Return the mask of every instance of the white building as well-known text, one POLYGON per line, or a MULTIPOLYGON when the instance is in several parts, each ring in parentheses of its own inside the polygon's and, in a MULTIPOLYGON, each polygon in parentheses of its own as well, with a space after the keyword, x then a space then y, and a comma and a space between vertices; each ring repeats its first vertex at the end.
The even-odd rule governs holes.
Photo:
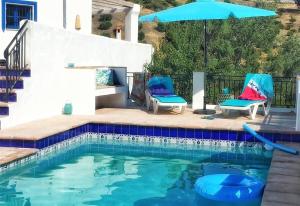
POLYGON ((123 0, 44 0, 40 1, 34 0, 2 0, 0 15, 1 28, 0 33, 0 60, 4 57, 3 53, 13 38, 12 44, 8 48, 8 67, 0 67, 0 71, 5 69, 16 70, 30 70, 30 77, 21 77, 20 82, 15 81, 13 74, 9 79, 15 82, 6 82, 5 77, 0 82, 0 116, 1 128, 5 128, 29 121, 61 114, 63 106, 67 100, 73 104, 73 114, 94 114, 98 99, 101 97, 101 102, 111 102, 111 106, 126 106, 128 86, 126 82, 126 72, 142 72, 145 64, 150 62, 153 49, 151 45, 138 43, 138 18, 140 11, 140 6, 123 0), (92 15, 98 13, 112 13, 114 12, 126 12, 125 22, 125 40, 114 39, 91 34, 92 22, 92 15), (117 72, 123 87, 104 89, 96 89, 95 81, 96 71, 98 67, 113 67, 117 72), (30 20, 16 36, 23 19, 30 20), (14 98, 7 102, 6 91, 14 98), (76 65, 71 69, 66 65, 76 65), (16 86, 20 83, 20 88, 16 86))
POLYGON ((92 14, 99 13, 128 12, 125 21, 125 30, 126 40, 137 42, 138 36, 138 18, 140 11, 140 6, 132 3, 120 0, 45 0, 41 1, 33 0, 2 0, 0 11, 0 20, 1 24, 0 37, 0 58, 3 57, 3 52, 10 41, 19 29, 20 20, 24 19, 28 19, 50 27, 63 28, 70 30, 75 30, 76 17, 80 17, 80 25, 81 27, 79 31, 87 34, 91 34, 92 22, 92 14))

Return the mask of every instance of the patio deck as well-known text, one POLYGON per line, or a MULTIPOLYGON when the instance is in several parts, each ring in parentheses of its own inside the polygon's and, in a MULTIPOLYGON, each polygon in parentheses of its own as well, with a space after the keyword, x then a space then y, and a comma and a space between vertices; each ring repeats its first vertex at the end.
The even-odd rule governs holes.
POLYGON ((5 147, 0 147, 0 166, 4 165, 9 163, 23 158, 34 154, 38 151, 37 149, 27 148, 23 148, 5 147))
MULTIPOLYGON (((273 156, 270 168, 267 182, 264 193, 262 204, 261 206, 300 206, 300 156, 292 155, 280 152, 281 151, 274 151, 273 156)), ((288 143, 288 145, 298 149, 300 152, 300 144, 288 143)))
POLYGON ((248 116, 231 115, 230 118, 221 116, 221 114, 209 115, 215 119, 204 119, 205 115, 193 114, 191 109, 187 109, 184 114, 180 114, 173 111, 163 111, 156 115, 143 109, 136 108, 126 109, 107 108, 105 109, 96 110, 96 115, 77 115, 67 116, 61 115, 20 125, 12 128, 0 131, 0 139, 13 139, 36 140, 85 124, 90 122, 99 123, 128 124, 150 126, 158 126, 207 129, 226 130, 234 130, 238 131, 243 129, 242 124, 247 123, 257 131, 272 132, 277 132, 296 133, 295 128, 295 120, 296 118, 294 113, 272 113, 266 117, 259 115, 258 114, 256 120, 250 120, 248 116))

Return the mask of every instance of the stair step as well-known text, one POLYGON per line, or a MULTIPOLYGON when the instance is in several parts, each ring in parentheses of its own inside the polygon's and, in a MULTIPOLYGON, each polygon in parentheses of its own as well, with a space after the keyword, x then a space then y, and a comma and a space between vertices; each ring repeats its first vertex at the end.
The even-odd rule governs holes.
MULTIPOLYGON (((0 80, 5 80, 6 82, 6 77, 4 76, 0 76, 0 80)), ((23 77, 20 77, 20 80, 23 80, 23 77)))
POLYGON ((9 108, 8 103, 2 102, 0 102, 0 115, 9 115, 9 108))
MULTIPOLYGON (((22 74, 21 76, 24 77, 30 77, 31 75, 31 70, 29 69, 25 69, 22 74)), ((1 67, 0 65, 0 76, 4 76, 6 75, 6 71, 5 67, 1 67)), ((15 70, 10 70, 9 73, 11 75, 15 75, 19 73, 15 70)))
POLYGON ((0 59, 0 67, 3 66, 7 65, 6 64, 6 60, 4 59, 0 59))
MULTIPOLYGON (((17 81, 13 88, 16 89, 23 89, 24 85, 23 84, 23 80, 18 80, 20 81, 17 81)), ((5 80, 0 80, 0 88, 6 88, 7 86, 7 81, 5 80)), ((12 86, 11 82, 9 86, 12 86)))
POLYGON ((0 115, 9 115, 9 107, 0 107, 0 115))
MULTIPOLYGON (((9 93, 8 96, 8 102, 16 102, 17 100, 17 94, 13 92, 11 93, 9 93)), ((4 92, 0 92, 0 101, 1 101, 5 102, 7 99, 5 90, 4 92)))

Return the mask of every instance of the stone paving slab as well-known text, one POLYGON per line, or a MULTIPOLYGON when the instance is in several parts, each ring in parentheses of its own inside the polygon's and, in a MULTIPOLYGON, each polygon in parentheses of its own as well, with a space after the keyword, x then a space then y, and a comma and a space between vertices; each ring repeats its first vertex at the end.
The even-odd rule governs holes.
MULTIPOLYGON (((273 191, 271 192, 265 192, 263 197, 264 199, 264 201, 272 203, 271 205, 276 205, 274 204, 281 205, 286 205, 299 206, 300 204, 299 194, 296 194, 288 192, 277 192, 273 191)), ((265 206, 265 204, 263 201, 262 206, 265 206)))
POLYGON ((281 132, 294 133, 295 118, 296 117, 289 113, 285 114, 272 114, 266 118, 262 115, 258 115, 256 120, 250 120, 248 116, 231 116, 230 118, 226 118, 219 114, 213 115, 213 120, 203 119, 204 115, 193 114, 190 108, 183 115, 173 111, 162 111, 156 115, 151 112, 146 111, 142 109, 120 109, 112 108, 110 109, 101 109, 96 111, 96 115, 73 115, 71 116, 61 115, 46 119, 35 121, 0 131, 0 139, 13 139, 34 140, 38 140, 46 137, 90 122, 98 123, 129 124, 151 126, 179 127, 186 128, 212 129, 221 130, 233 130, 238 131, 243 130, 242 125, 246 123, 256 130, 268 132, 281 132))
POLYGON ((279 175, 287 175, 291 176, 300 177, 300 169, 299 167, 297 168, 291 166, 295 164, 291 164, 285 165, 281 167, 276 167, 274 164, 272 165, 273 167, 272 171, 269 171, 269 176, 270 174, 279 175), (285 170, 285 168, 288 168, 288 170, 285 170))
POLYGON ((269 116, 265 117, 259 114, 255 120, 251 120, 248 115, 241 115, 237 114, 226 117, 219 113, 209 116, 215 118, 211 120, 207 119, 203 119, 206 115, 193 114, 191 109, 187 109, 183 115, 175 112, 165 111, 161 111, 156 115, 143 109, 111 109, 102 109, 97 111, 95 115, 90 120, 94 122, 123 123, 141 125, 175 127, 191 128, 210 129, 219 129, 240 131, 243 130, 242 124, 247 123, 256 130, 267 132, 295 133, 295 113, 271 113, 269 116))
POLYGON ((27 148, 23 148, 5 147, 0 147, 0 166, 1 166, 19 159, 35 154, 38 150, 36 149, 27 148))
POLYGON ((300 206, 298 205, 285 203, 279 202, 281 203, 275 203, 272 201, 268 202, 267 200, 264 204, 264 206, 300 206))
POLYGON ((74 116, 70 116, 60 115, 61 116, 56 116, 51 118, 39 120, 19 125, 18 126, 3 130, 0 131, 0 139, 27 140, 39 140, 57 133, 65 131, 85 124, 88 123, 88 120, 84 118, 78 118, 74 116))
MULTIPOLYGON (((274 206, 278 205, 283 206, 300 206, 300 155, 292 155, 288 154, 278 151, 274 151, 267 182, 264 193, 262 202, 262 206, 274 206)), ((300 143, 284 143, 299 150, 300 151, 300 143)))

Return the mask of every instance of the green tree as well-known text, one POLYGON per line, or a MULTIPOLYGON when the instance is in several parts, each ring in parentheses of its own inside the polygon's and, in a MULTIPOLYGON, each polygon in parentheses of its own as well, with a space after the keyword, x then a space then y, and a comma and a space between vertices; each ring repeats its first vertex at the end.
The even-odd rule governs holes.
POLYGON ((107 30, 111 28, 112 27, 112 23, 109 21, 105 21, 103 22, 99 25, 98 29, 103 30, 107 30))
POLYGON ((270 64, 269 68, 271 72, 279 76, 294 76, 295 74, 300 72, 300 37, 297 35, 292 35, 282 40, 282 44, 278 47, 278 51, 272 57, 270 54, 270 64))
POLYGON ((102 14, 104 15, 100 15, 99 20, 100 22, 111 21, 112 19, 112 15, 110 14, 102 14))
POLYGON ((147 69, 156 73, 160 72, 167 73, 180 73, 196 71, 207 71, 216 73, 237 74, 243 74, 249 72, 256 72, 263 69, 264 64, 261 59, 262 55, 270 52, 276 43, 276 38, 280 29, 280 25, 275 18, 268 18, 244 19, 241 20, 231 19, 223 21, 217 20, 208 22, 208 59, 209 61, 208 68, 204 68, 203 59, 203 37, 204 35, 203 22, 187 22, 171 23, 166 25, 166 36, 154 54, 152 64, 148 65, 147 69))
POLYGON ((158 22, 156 29, 157 31, 161 32, 165 32, 166 28, 165 30, 165 24, 160 22, 158 22))
POLYGON ((145 38, 145 33, 143 31, 139 31, 138 34, 138 39, 141 43, 145 38))

